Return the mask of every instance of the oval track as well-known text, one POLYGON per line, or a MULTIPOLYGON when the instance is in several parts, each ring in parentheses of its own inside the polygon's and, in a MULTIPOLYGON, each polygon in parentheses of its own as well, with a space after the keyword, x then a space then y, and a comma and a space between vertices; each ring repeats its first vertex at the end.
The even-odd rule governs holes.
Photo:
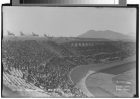
POLYGON ((129 70, 133 68, 134 67, 136 67, 136 63, 135 59, 130 59, 132 58, 128 59, 125 60, 112 63, 100 64, 96 64, 82 65, 75 67, 70 73, 70 78, 72 81, 72 82, 76 84, 80 82, 82 79, 83 78, 87 75, 88 71, 95 71, 95 74, 99 72, 103 72, 103 73, 116 75, 129 70))

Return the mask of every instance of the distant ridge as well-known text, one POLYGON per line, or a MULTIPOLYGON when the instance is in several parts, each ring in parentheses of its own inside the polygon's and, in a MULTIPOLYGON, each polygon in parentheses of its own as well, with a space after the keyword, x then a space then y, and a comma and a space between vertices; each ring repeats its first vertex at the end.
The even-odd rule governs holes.
POLYGON ((4 36, 3 39, 5 41, 9 40, 12 41, 18 41, 31 40, 46 40, 46 38, 45 37, 31 36, 4 36))
POLYGON ((131 40, 135 40, 134 37, 126 35, 116 32, 110 30, 100 31, 91 30, 87 31, 87 32, 80 35, 77 37, 84 38, 101 38, 113 40, 124 40, 128 41, 131 40))
POLYGON ((4 41, 7 40, 5 41, 9 40, 13 41, 32 40, 36 40, 40 41, 45 40, 52 40, 58 43, 61 43, 73 41, 111 41, 109 40, 114 41, 119 41, 117 40, 126 41, 131 41, 135 42, 136 40, 137 39, 133 36, 130 36, 126 35, 116 32, 110 30, 102 31, 89 30, 88 32, 87 30, 87 32, 80 35, 76 37, 50 37, 46 35, 43 37, 42 37, 38 35, 37 36, 35 35, 36 36, 32 35, 24 35, 22 32, 20 36, 12 36, 14 35, 3 36, 3 38, 2 38, 4 41))

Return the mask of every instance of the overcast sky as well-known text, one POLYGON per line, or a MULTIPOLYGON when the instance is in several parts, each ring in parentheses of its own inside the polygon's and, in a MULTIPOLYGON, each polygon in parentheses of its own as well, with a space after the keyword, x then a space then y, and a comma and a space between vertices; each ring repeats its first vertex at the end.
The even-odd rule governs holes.
POLYGON ((11 31, 17 35, 21 35, 18 33, 21 31, 25 33, 23 34, 29 35, 33 32, 39 34, 41 37, 44 34, 56 36, 76 36, 85 32, 92 29, 93 30, 110 30, 129 35, 130 33, 134 35, 136 34, 136 9, 134 8, 103 8, 83 7, 17 7, 11 6, 13 7, 8 6, 10 7, 4 7, 3 12, 3 24, 4 35, 7 35, 7 31, 11 31))

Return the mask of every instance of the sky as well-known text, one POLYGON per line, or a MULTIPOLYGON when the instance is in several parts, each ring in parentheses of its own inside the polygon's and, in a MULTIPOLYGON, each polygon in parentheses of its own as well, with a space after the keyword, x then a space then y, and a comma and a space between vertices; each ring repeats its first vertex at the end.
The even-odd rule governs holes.
POLYGON ((22 32, 26 35, 31 35, 32 31, 33 32, 42 36, 46 34, 50 36, 56 36, 56 37, 60 36, 67 37, 71 36, 74 37, 84 33, 90 30, 102 31, 106 30, 110 30, 121 33, 127 35, 135 35, 136 33, 136 9, 134 8, 106 8, 100 7, 102 8, 90 7, 24 7, 12 6, 8 6, 3 8, 3 27, 4 35, 7 35, 7 31, 13 32, 15 35, 19 36, 21 31, 22 32))

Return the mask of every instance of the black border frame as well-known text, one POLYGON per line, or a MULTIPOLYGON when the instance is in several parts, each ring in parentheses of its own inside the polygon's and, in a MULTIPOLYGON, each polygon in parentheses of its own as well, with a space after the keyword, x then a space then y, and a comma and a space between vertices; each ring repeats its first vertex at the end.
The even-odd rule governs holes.
MULTIPOLYGON (((104 6, 100 5, 101 6, 97 5, 91 5, 93 4, 89 5, 91 4, 81 5, 82 4, 74 5, 70 4, 72 5, 59 5, 55 4, 51 5, 53 4, 49 5, 49 4, 47 5, 38 5, 40 6, 36 5, 22 5, 24 6, 20 5, 15 6, 18 7, 90 7, 105 8, 103 7, 108 8, 136 8, 136 95, 132 96, 135 98, 138 98, 139 96, 139 4, 129 4, 126 6, 116 6, 110 5, 112 6, 108 6, 102 5, 104 6)), ((1 56, 2 54, 2 47, 3 31, 3 7, 6 6, 12 6, 12 0, 10 0, 10 3, 4 4, 2 4, 1 9, 1 56)), ((3 97, 2 95, 2 91, 3 87, 2 89, 3 81, 3 70, 2 57, 1 59, 1 97, 3 97)))
MULTIPOLYGON (((45 4, 46 5, 50 4, 50 3, 53 5, 56 4, 56 2, 57 0, 55 0, 54 2, 51 3, 51 0, 48 0, 48 2, 39 2, 39 1, 36 2, 35 0, 34 0, 28 3, 26 3, 25 0, 18 0, 17 4, 13 4, 13 5, 20 5, 23 4, 23 5, 27 5, 30 4, 30 5, 35 5, 36 4, 42 5, 42 4, 44 5, 45 4), (18 4, 18 3, 20 3, 18 4), (45 3, 43 4, 43 3, 45 3)), ((92 5, 98 5, 99 7, 100 5, 105 6, 107 5, 107 6, 112 6, 113 5, 113 6, 126 6, 127 5, 127 0, 118 0, 118 4, 92 4, 92 5), (124 1, 124 2, 121 2, 121 1, 124 1)), ((70 4, 69 3, 67 5, 85 5, 85 4, 71 4, 71 3, 70 4)), ((62 1, 59 3, 59 5, 63 5, 63 4, 61 4, 62 1)), ((86 5, 89 5, 89 4, 86 4, 86 5)), ((11 1, 14 1, 14 0, 11 1)))

